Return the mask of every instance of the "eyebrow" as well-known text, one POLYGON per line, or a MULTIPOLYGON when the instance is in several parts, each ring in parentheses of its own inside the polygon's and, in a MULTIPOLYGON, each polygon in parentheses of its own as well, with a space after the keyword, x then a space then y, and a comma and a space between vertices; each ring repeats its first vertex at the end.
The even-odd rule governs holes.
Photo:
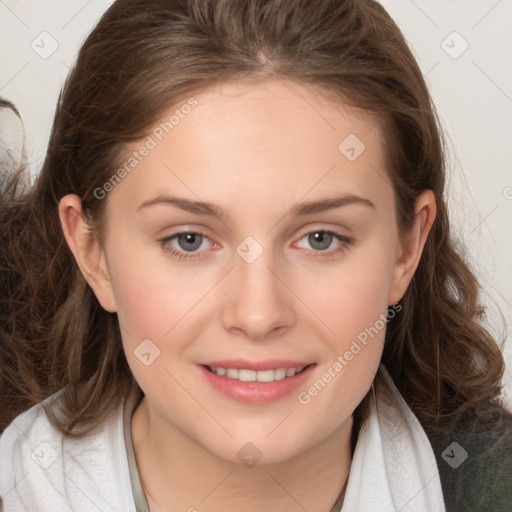
MULTIPOLYGON (((368 199, 351 194, 342 194, 335 197, 314 201, 300 203, 292 207, 289 213, 296 216, 305 216, 341 207, 346 205, 357 204, 372 208, 376 208, 373 202, 368 199)), ((170 205, 191 213, 206 215, 216 216, 220 218, 225 218, 226 214, 220 207, 208 202, 200 201, 193 201, 188 199, 164 195, 160 195, 154 198, 144 201, 137 209, 137 211, 155 205, 170 205)))

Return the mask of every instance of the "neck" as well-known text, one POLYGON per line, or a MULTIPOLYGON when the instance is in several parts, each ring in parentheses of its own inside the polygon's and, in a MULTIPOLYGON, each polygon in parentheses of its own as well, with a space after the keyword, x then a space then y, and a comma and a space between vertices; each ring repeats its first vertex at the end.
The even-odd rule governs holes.
POLYGON ((203 512, 223 510, 229 502, 229 508, 251 512, 270 510, 329 512, 343 492, 348 478, 351 458, 351 443, 352 417, 328 437, 316 445, 286 461, 270 464, 258 464, 248 467, 218 458, 168 423, 162 420, 150 407, 144 397, 133 415, 131 425, 134 450, 141 481, 151 512, 163 510, 181 510, 191 512, 203 512))

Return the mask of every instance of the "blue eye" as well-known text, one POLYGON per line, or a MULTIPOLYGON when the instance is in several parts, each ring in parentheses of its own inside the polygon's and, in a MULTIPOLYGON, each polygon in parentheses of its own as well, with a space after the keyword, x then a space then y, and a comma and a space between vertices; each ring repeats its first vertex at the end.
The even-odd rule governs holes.
MULTIPOLYGON (((351 241, 349 238, 333 231, 325 230, 314 230, 303 235, 300 240, 306 239, 308 243, 316 254, 315 256, 328 257, 333 256, 337 253, 346 249, 351 241), (332 246, 333 242, 337 244, 334 249, 329 250, 332 246)), ((299 247, 303 247, 300 244, 299 247)))
POLYGON ((194 251, 200 248, 202 244, 203 240, 203 236, 197 233, 181 233, 176 235, 176 239, 180 248, 186 251, 194 251))
POLYGON ((322 251, 330 247, 334 238, 334 234, 324 231, 318 231, 306 235, 307 237, 308 243, 310 243, 313 249, 316 250, 322 251))
MULTIPOLYGON (((208 243, 215 245, 205 233, 189 231, 191 232, 180 232, 159 241, 162 249, 173 257, 180 259, 186 259, 190 260, 202 257, 203 249, 208 249, 208 243)), ((309 249, 313 257, 321 257, 325 258, 334 257, 346 249, 351 242, 349 238, 333 231, 325 230, 313 230, 302 235, 297 246, 305 249, 309 249), (299 243, 306 239, 306 243, 310 245, 310 248, 304 246, 299 243)))
POLYGON ((163 250, 178 258, 183 259, 189 258, 190 259, 199 257, 201 255, 197 251, 201 248, 204 242, 209 239, 205 234, 198 232, 180 232, 159 241, 163 250), (176 242, 177 246, 172 242, 176 242))

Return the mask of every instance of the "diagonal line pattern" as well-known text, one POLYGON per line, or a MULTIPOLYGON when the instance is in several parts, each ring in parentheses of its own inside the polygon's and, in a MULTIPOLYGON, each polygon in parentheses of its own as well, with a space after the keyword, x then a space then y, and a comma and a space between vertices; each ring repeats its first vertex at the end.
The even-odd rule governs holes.
POLYGON ((83 491, 80 487, 75 484, 71 478, 64 473, 63 473, 66 478, 86 497, 95 507, 97 509, 101 512, 103 512, 101 508, 83 491))
POLYGON ((386 177, 381 174, 371 163, 368 163, 368 164, 371 168, 383 181, 386 185, 391 186, 386 177))
POLYGON ((274 223, 266 233, 267 234, 278 224, 282 221, 282 220, 294 206, 296 206, 306 195, 310 193, 312 189, 316 187, 332 170, 336 165, 337 164, 333 164, 329 169, 315 184, 311 186, 309 190, 305 193, 303 195, 282 217, 275 223, 274 223))
POLYGON ((335 331, 334 331, 315 313, 297 294, 274 272, 273 272, 271 268, 267 266, 267 269, 286 287, 304 306, 319 319, 326 328, 334 335, 336 335, 335 331))
POLYGON ((268 475, 280 486, 282 490, 284 490, 287 495, 297 503, 297 505, 301 507, 301 509, 307 512, 307 509, 291 494, 288 491, 269 471, 265 470, 268 475))
POLYGON ((498 0, 495 5, 488 10, 471 28, 472 30, 477 26, 489 15, 491 11, 493 11, 498 4, 500 4, 502 0, 498 0))
POLYGON ((215 418, 189 391, 165 368, 164 367, 164 371, 188 394, 206 413, 225 431, 230 437, 234 438, 234 436, 215 418))
POLYGON ((4 5, 24 26, 28 29, 29 27, 11 8, 2 0, 0 0, 0 4, 4 5))
MULTIPOLYGON (((6 492, 3 496, 3 498, 7 497, 9 494, 11 492, 20 484, 22 480, 24 480, 29 473, 28 471, 27 473, 25 473, 21 479, 17 481, 13 487, 6 492)), ((0 507, 0 512, 2 512, 2 510, 0 507)))
POLYGON ((409 499, 401 508, 396 511, 399 512, 400 512, 405 509, 410 502, 423 491, 432 480, 438 475, 439 475, 439 472, 437 472, 426 482, 424 486, 409 499))
POLYGON ((61 30, 65 28, 77 15, 93 0, 89 0, 70 18, 61 28, 61 30))
POLYGON ((14 422, 11 424, 27 439, 25 440, 29 440, 29 438, 25 432, 14 422))
POLYGON ((129 329, 118 320, 119 325, 121 330, 127 331, 126 332, 129 336, 133 336, 132 335, 129 329))
POLYGON ((217 284, 234 268, 232 267, 210 288, 200 299, 199 298, 193 306, 189 308, 183 316, 163 335, 167 336, 172 329, 174 329, 178 323, 182 321, 185 316, 200 302, 206 295, 210 293, 217 284))
POLYGON ((485 216, 478 224, 478 225, 473 228, 470 232, 470 234, 471 234, 483 224, 486 220, 486 219, 490 217, 493 212, 500 206, 498 205, 485 216))
POLYGON ((28 61, 9 79, 1 88, 0 86, 0 91, 4 89, 16 76, 18 76, 29 63, 28 61))
POLYGON ((285 420, 294 412, 294 411, 295 410, 291 410, 274 428, 264 437, 268 438, 285 420))
POLYGON ((512 98, 509 97, 503 90, 503 89, 498 86, 497 83, 478 66, 475 61, 471 60, 472 64, 492 83, 510 102, 512 102, 512 98))
POLYGON ((439 26, 427 15, 425 11, 418 6, 413 0, 409 0, 425 17, 437 28, 439 29, 439 26))
POLYGON ((440 61, 436 62, 425 74, 424 72, 424 77, 426 77, 439 65, 440 61))
MULTIPOLYGON (((172 172, 177 179, 186 187, 190 190, 191 193, 195 195, 198 200, 202 201, 204 200, 200 197, 182 180, 172 168, 165 163, 163 165, 171 172, 172 172)), ((224 223, 222 219, 215 213, 216 218, 231 232, 232 232, 228 225, 224 223)))
POLYGON ((201 502, 204 502, 211 494, 217 490, 220 486, 233 472, 234 471, 230 471, 219 483, 216 487, 202 499, 201 502))

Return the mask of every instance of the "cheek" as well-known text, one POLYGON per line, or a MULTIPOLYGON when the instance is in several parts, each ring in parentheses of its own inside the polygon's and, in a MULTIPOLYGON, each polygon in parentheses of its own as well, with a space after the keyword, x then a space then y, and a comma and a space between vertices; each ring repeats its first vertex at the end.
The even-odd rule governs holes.
POLYGON ((177 265, 157 246, 147 246, 134 244, 124 250, 121 244, 112 251, 109 260, 109 266, 118 312, 119 323, 136 336, 160 339, 185 317, 211 286, 210 281, 215 282, 214 276, 209 277, 194 270, 193 266, 177 265))
POLYGON ((110 257, 112 282, 115 292, 118 318, 122 336, 123 345, 127 360, 135 379, 146 394, 157 396, 161 395, 161 384, 165 383, 166 392, 177 404, 180 397, 180 388, 174 384, 170 374, 174 373, 174 362, 181 359, 189 341, 198 335, 199 325, 194 322, 194 307, 205 293, 205 278, 201 284, 197 272, 185 271, 178 272, 161 255, 156 257, 146 248, 138 249, 134 245, 129 252, 123 251, 117 252, 110 257))
POLYGON ((303 284, 302 293, 307 295, 311 309, 317 313, 323 325, 330 329, 324 331, 324 339, 327 343, 328 351, 319 370, 319 379, 312 389, 305 391, 303 404, 313 399, 320 408, 331 404, 340 414, 344 411, 354 409, 367 392, 379 365, 385 338, 387 302, 392 273, 394 248, 376 242, 372 246, 353 254, 338 266, 333 266, 330 272, 311 274, 303 284))
POLYGON ((160 274, 157 280, 155 267, 149 267, 142 262, 139 263, 135 257, 131 257, 129 261, 120 261, 112 275, 112 280, 116 301, 118 318, 121 325, 128 332, 137 337, 141 336, 151 338, 160 337, 164 330, 168 330, 172 324, 173 318, 179 313, 174 311, 176 291, 168 288, 165 277, 160 274))
POLYGON ((372 326, 382 313, 386 312, 393 267, 393 247, 381 243, 376 239, 363 248, 349 252, 339 264, 317 268, 313 271, 303 272, 300 279, 296 279, 298 294, 306 299, 304 301, 326 326, 330 327, 330 334, 337 339, 341 349, 349 339, 356 336, 367 327, 372 326))

